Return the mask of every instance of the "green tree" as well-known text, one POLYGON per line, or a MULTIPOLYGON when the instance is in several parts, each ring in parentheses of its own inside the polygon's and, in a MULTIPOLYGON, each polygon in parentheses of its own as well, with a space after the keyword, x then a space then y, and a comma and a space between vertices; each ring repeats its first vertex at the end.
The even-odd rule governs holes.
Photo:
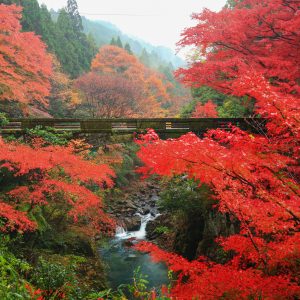
POLYGON ((149 67, 150 65, 150 56, 146 49, 144 47, 141 55, 140 58, 140 60, 144 65, 149 67))
POLYGON ((59 44, 57 30, 56 25, 53 21, 51 17, 51 15, 46 6, 43 3, 40 8, 40 25, 41 35, 43 40, 47 45, 50 52, 56 53, 59 44))
POLYGON ((78 48, 78 44, 77 35, 74 31, 73 25, 70 16, 65 9, 60 9, 56 25, 58 30, 58 38, 60 42, 56 50, 57 56, 61 64, 64 71, 71 75, 71 77, 75 77, 82 72, 82 68, 80 66, 79 61, 79 57, 78 48))
POLYGON ((190 117, 190 116, 195 109, 196 106, 199 101, 203 104, 207 103, 210 99, 211 100, 216 104, 221 106, 223 102, 227 96, 221 93, 220 93, 213 89, 207 86, 201 86, 203 87, 196 88, 192 88, 191 93, 192 91, 192 99, 194 99, 182 108, 181 115, 183 117, 190 117))
POLYGON ((128 53, 132 55, 134 53, 132 51, 129 43, 126 43, 124 47, 124 48, 128 53))
POLYGON ((166 78, 168 80, 174 84, 176 84, 173 73, 174 71, 174 65, 173 67, 172 63, 167 64, 169 65, 163 64, 162 64, 158 67, 158 71, 163 74, 166 78))
POLYGON ((253 100, 248 98, 249 97, 244 97, 240 98, 231 96, 227 98, 226 98, 222 105, 217 108, 219 117, 228 118, 234 118, 251 116, 253 113, 254 106, 254 102, 253 100))
POLYGON ((40 31, 41 23, 40 12, 40 8, 38 3, 37 0, 0 0, 0 4, 6 4, 8 5, 15 4, 19 5, 23 7, 23 13, 21 22, 23 30, 26 31, 33 31, 39 35, 41 35, 41 29, 40 31))
POLYGON ((76 0, 68 0, 67 2, 67 6, 66 10, 70 16, 72 20, 72 23, 74 27, 75 32, 81 33, 83 30, 82 20, 80 14, 79 15, 78 5, 76 0))
POLYGON ((192 88, 192 99, 194 99, 182 108, 181 115, 183 117, 190 117, 196 106, 199 102, 203 104, 207 103, 210 100, 217 105, 218 116, 221 117, 228 118, 232 117, 233 118, 244 117, 252 115, 254 106, 253 101, 247 97, 242 97, 242 98, 231 96, 226 95, 221 93, 210 87, 206 86, 202 86, 198 88, 192 88))
POLYGON ((114 37, 111 39, 110 45, 116 46, 116 44, 117 46, 116 41, 114 37))
POLYGON ((91 61, 94 56, 96 52, 96 49, 94 41, 91 37, 87 37, 83 32, 78 32, 72 17, 65 9, 61 9, 59 13, 56 26, 57 26, 59 43, 56 53, 64 71, 69 74, 73 78, 77 77, 84 72, 89 70, 91 61))
POLYGON ((78 10, 78 6, 76 0, 68 0, 67 8, 59 11, 56 22, 54 22, 50 12, 45 5, 39 5, 37 0, 0 0, 0 4, 6 4, 8 5, 15 4, 23 6, 22 23, 22 27, 24 31, 32 31, 38 34, 47 45, 50 52, 54 53, 62 66, 63 70, 73 78, 89 70, 91 61, 95 54, 96 54, 97 48, 93 39, 92 36, 87 36, 83 31, 82 20, 78 10))
POLYGON ((118 48, 123 48, 123 46, 122 42, 120 38, 120 37, 119 35, 116 41, 116 46, 120 47, 118 48))

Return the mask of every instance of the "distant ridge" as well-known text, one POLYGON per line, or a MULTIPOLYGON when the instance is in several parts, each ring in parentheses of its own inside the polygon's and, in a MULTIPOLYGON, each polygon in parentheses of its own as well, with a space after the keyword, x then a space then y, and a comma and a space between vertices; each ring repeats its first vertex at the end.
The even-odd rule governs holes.
POLYGON ((113 24, 109 22, 100 20, 94 21, 90 20, 85 17, 82 17, 83 24, 84 30, 87 34, 91 34, 94 38, 98 46, 109 44, 112 38, 120 37, 123 43, 123 44, 128 43, 135 55, 139 57, 142 56, 144 51, 146 50, 149 56, 151 61, 155 62, 156 66, 151 66, 157 68, 161 65, 172 65, 174 70, 185 65, 185 61, 175 54, 173 50, 167 47, 161 46, 155 46, 141 39, 122 32, 118 27, 113 24))

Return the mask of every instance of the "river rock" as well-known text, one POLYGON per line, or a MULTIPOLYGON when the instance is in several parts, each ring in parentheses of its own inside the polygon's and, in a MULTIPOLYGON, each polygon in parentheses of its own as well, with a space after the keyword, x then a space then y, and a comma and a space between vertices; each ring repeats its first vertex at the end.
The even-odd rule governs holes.
POLYGON ((157 194, 153 194, 152 196, 151 194, 151 199, 149 200, 156 202, 158 199, 159 201, 159 196, 157 194))
POLYGON ((148 208, 144 208, 143 213, 145 215, 149 214, 150 213, 150 209, 148 208))
POLYGON ((136 231, 140 229, 141 223, 141 217, 139 216, 134 216, 124 219, 124 222, 127 229, 127 231, 136 231))
POLYGON ((133 254, 129 254, 125 260, 133 260, 137 258, 137 255, 133 254))
POLYGON ((126 247, 131 247, 135 244, 136 240, 135 238, 130 238, 128 239, 127 239, 123 241, 123 245, 126 247))
POLYGON ((128 208, 136 210, 137 209, 137 205, 136 204, 132 202, 129 202, 126 204, 128 208))
POLYGON ((167 216, 161 215, 155 219, 148 222, 146 226, 146 236, 148 240, 153 240, 157 238, 157 237, 161 235, 161 233, 158 233, 156 230, 157 227, 169 225, 167 216))

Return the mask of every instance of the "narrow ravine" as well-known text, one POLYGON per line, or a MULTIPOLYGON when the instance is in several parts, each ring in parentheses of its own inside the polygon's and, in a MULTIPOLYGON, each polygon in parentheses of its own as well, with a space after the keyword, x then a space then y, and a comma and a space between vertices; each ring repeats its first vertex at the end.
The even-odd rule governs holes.
POLYGON ((131 246, 135 243, 146 239, 146 224, 158 216, 154 214, 150 213, 145 215, 141 215, 141 224, 139 230, 128 232, 121 226, 117 227, 115 237, 111 239, 108 243, 99 250, 102 259, 107 266, 107 278, 111 289, 116 289, 123 284, 131 284, 133 280, 134 269, 140 268, 141 273, 148 276, 147 278, 150 288, 158 288, 162 285, 168 283, 167 269, 165 265, 152 262, 149 255, 135 251, 131 246))

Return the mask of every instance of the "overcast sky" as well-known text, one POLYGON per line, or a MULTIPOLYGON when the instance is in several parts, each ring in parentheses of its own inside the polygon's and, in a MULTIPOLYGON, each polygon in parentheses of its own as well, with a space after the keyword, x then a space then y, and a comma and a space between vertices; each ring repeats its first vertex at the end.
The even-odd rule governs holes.
MULTIPOLYGON (((205 7, 214 10, 220 10, 224 5, 227 0, 153 0, 149 1, 137 0, 77 0, 80 13, 90 19, 98 19, 108 21, 116 25, 125 33, 138 37, 155 45, 161 45, 169 47, 175 50, 175 45, 180 38, 180 34, 184 28, 194 24, 190 19, 190 15, 194 12, 199 12, 205 7)), ((67 0, 37 0, 42 3, 46 4, 48 8, 58 9, 66 6, 67 0)))

